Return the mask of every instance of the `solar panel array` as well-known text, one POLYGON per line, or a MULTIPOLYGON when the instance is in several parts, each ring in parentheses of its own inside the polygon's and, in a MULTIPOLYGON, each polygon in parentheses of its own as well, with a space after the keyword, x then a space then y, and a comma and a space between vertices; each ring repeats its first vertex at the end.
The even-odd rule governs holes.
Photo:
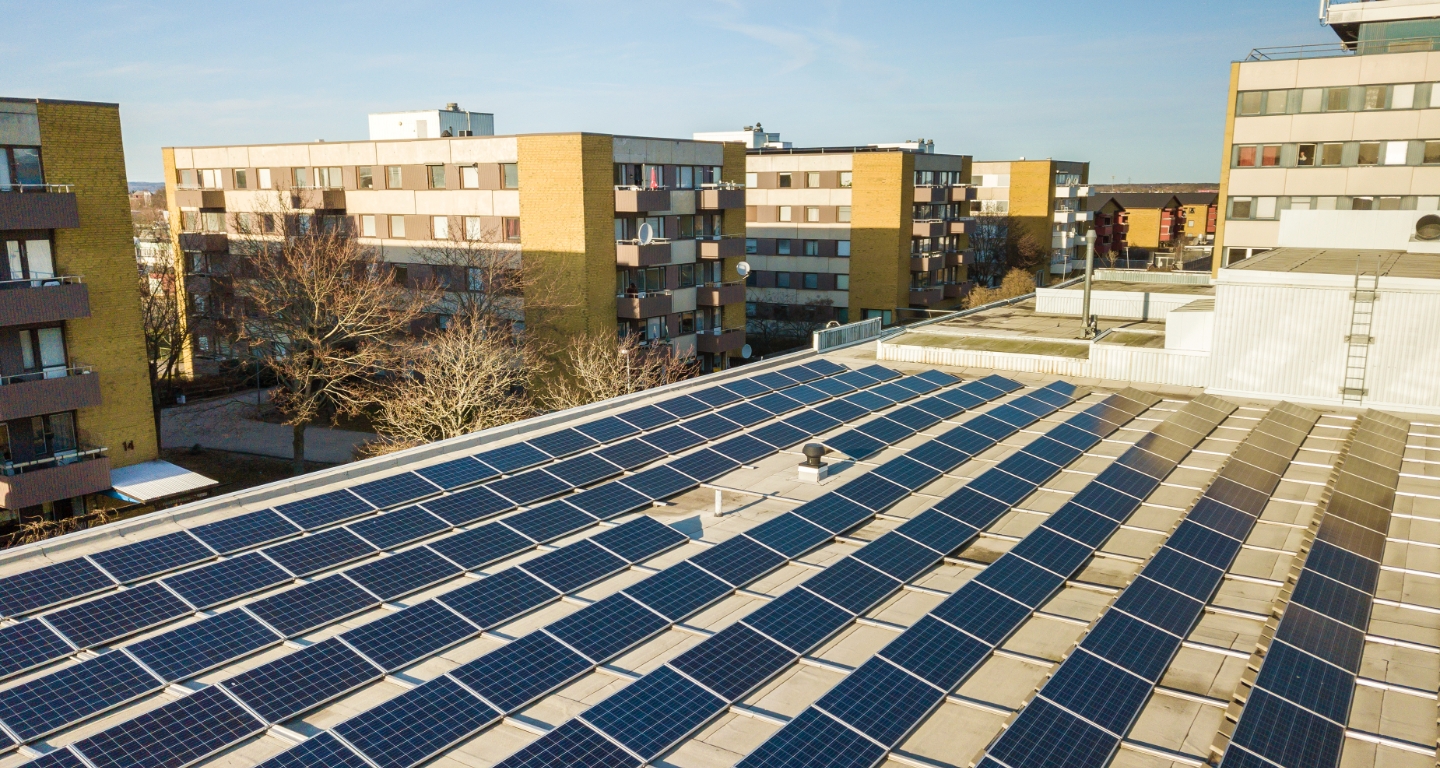
POLYGON ((1298 449, 1320 414, 1285 403, 1270 411, 1239 446, 1167 540, 1039 690, 989 748, 978 765, 987 768, 1051 765, 1061 768, 1105 767, 1140 713, 1152 691, 1204 611, 1298 449))
POLYGON ((1244 705, 1221 763, 1226 768, 1271 765, 1287 768, 1331 768, 1338 766, 1364 646, 1410 424, 1372 410, 1357 420, 1346 451, 1332 475, 1318 530, 1301 569, 1291 575, 1292 593, 1272 640, 1252 658, 1252 669, 1258 664, 1258 675, 1251 686, 1242 685, 1235 697, 1244 705))

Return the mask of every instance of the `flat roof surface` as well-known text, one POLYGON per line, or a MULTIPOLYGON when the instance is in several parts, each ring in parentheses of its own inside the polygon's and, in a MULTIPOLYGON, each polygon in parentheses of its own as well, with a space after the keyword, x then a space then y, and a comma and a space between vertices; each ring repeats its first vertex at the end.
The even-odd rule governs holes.
POLYGON ((1440 254, 1422 254, 1385 250, 1279 248, 1231 265, 1225 269, 1339 275, 1355 275, 1358 267, 1363 267, 1367 273, 1374 273, 1377 266, 1382 277, 1440 279, 1440 254))
MULTIPOLYGON (((1177 294, 1187 294, 1207 296, 1214 296, 1214 286, 1196 284, 1093 280, 1091 289, 1098 291, 1177 294)), ((1065 290, 1078 291, 1084 291, 1083 282, 1067 286, 1065 290)))

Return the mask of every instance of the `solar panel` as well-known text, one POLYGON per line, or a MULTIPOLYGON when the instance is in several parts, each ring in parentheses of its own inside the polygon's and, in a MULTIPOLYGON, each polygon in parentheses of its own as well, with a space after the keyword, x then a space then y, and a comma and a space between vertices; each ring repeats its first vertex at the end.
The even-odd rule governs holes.
POLYGON ((1200 561, 1168 546, 1162 546, 1146 565, 1142 572, 1145 576, 1201 601, 1208 601, 1211 595, 1223 576, 1223 569, 1200 561))
POLYGON ((258 768, 371 768, 370 764, 330 733, 322 732, 315 736, 261 764, 258 768))
POLYGON ((346 575, 361 586, 385 601, 389 601, 452 577, 462 572, 459 566, 423 546, 394 554, 349 570, 346 575))
POLYGON ((858 372, 871 377, 879 381, 887 381, 893 379, 899 378, 903 375, 898 372, 880 365, 874 364, 858 369, 858 372))
POLYGON ((352 486, 350 490, 377 508, 384 508, 436 493, 443 489, 414 472, 406 472, 400 474, 352 486))
POLYGON ((1298 703, 1333 721, 1346 723, 1356 682, 1353 674, 1301 651, 1283 642, 1272 642, 1265 656, 1263 665, 1254 686, 1270 691, 1290 701, 1298 703))
POLYGON ((863 564, 852 556, 844 559, 804 582, 803 588, 824 598, 855 614, 864 613, 902 585, 900 581, 883 573, 871 566, 863 564))
POLYGON ((887 417, 882 417, 861 425, 855 430, 880 440, 887 444, 893 444, 914 434, 914 430, 907 426, 892 420, 887 417))
POLYGON ((630 424, 612 416, 608 416, 595 421, 580 425, 574 429, 602 443, 608 443, 638 433, 639 429, 630 424))
POLYGON ((1202 605, 1199 601, 1143 576, 1139 576, 1124 590, 1115 604, 1115 608, 1179 637, 1187 636, 1194 622, 1200 615, 1202 605))
POLYGON ((648 430, 675 421, 676 417, 654 406, 647 405, 617 415, 618 418, 642 430, 648 430))
POLYGON ((530 548, 534 543, 504 525, 486 525, 432 542, 429 548, 466 569, 478 568, 530 548))
POLYGON ((673 621, 680 621, 690 614, 730 593, 733 589, 729 585, 687 562, 681 562, 624 589, 625 593, 673 621))
POLYGON ((1376 562, 1342 549, 1324 541, 1315 541, 1306 559, 1304 567, 1369 594, 1374 594, 1377 585, 1380 567, 1376 562))
POLYGON ((934 468, 942 472, 948 472, 966 461, 969 457, 965 454, 937 441, 933 440, 905 453, 908 458, 934 468))
POLYGON ((1063 534, 1070 538, 1080 541, 1092 547, 1099 547, 1116 529, 1118 525, 1116 521, 1074 504, 1068 503, 1046 520, 1043 526, 1063 534))
POLYGON ((934 398, 954 405, 964 410, 972 409, 987 402, 989 395, 998 396, 999 393, 988 391, 983 395, 973 390, 971 384, 966 386, 938 393, 934 398))
POLYGON ((696 566, 736 587, 748 582, 784 563, 787 558, 742 535, 727 540, 691 558, 690 562, 696 566))
POLYGON ((543 469, 537 469, 508 477, 489 483, 486 487, 508 499, 516 505, 523 506, 551 497, 569 490, 572 486, 543 469))
POLYGON ((408 506, 348 525, 350 530, 380 549, 390 549, 450 529, 449 524, 419 506, 408 506))
MULTIPOLYGON (((65 748, 61 748, 25 764, 29 768, 89 768, 86 764, 72 752, 65 748)), ((7 736, 4 741, 9 741, 7 736)))
POLYGON ((1087 719, 1114 734, 1122 734, 1128 731, 1130 724, 1151 693, 1154 684, 1088 653, 1083 648, 1068 657, 1042 689, 1040 695, 1072 712, 1083 713, 1087 719))
POLYGON ((770 414, 777 415, 790 412, 803 406, 800 401, 779 392, 775 392, 755 399, 750 404, 770 414))
POLYGON ((1293 605, 1288 607, 1276 633, 1276 639, 1299 648, 1345 669, 1358 671, 1365 644, 1365 634, 1303 606, 1293 605))
POLYGON ((1116 462, 1158 480, 1162 480, 1174 469, 1175 463, 1163 457, 1145 450, 1131 447, 1116 462))
POLYGON ((760 423, 772 417, 770 412, 751 403, 745 402, 728 407, 718 412, 718 415, 747 427, 760 423))
POLYGON ((1081 644, 1086 650, 1119 665, 1148 680, 1157 681, 1168 666, 1181 641, 1176 637, 1119 611, 1108 611, 1092 629, 1081 644))
POLYGON ((1002 556, 976 577, 975 581, 1034 608, 1039 606, 1049 595, 1063 584, 1065 578, 1052 573, 1019 558, 1002 556))
POLYGON ((898 484, 880 477, 870 472, 836 489, 835 493, 860 504, 877 513, 882 511, 909 494, 909 490, 898 484))
POLYGON ((336 726, 334 731, 380 767, 393 768, 416 765, 499 718, 500 714, 451 679, 441 676, 336 726))
POLYGON ((743 397, 748 398, 757 396, 773 389, 752 379, 735 379, 721 384, 727 389, 743 397))
POLYGON ((544 630, 597 664, 604 662, 613 656, 668 627, 669 621, 622 593, 616 593, 550 625, 544 630))
POLYGON ((1139 500, 1118 490, 1092 481, 1071 498, 1070 503, 1080 506, 1116 521, 1126 520, 1140 504, 1139 500))
POLYGON ((988 754, 1008 765, 1043 765, 1049 768, 1081 768, 1085 766, 1104 765, 1117 745, 1118 739, 1041 699, 1034 699, 1026 708, 1025 712, 991 746, 988 754))
POLYGON ((293 577, 258 552, 252 552, 237 557, 166 577, 163 582, 194 607, 204 609, 290 581, 293 577))
POLYGON ((653 759, 725 708, 726 702, 667 667, 661 667, 589 709, 581 716, 590 724, 611 737, 647 762, 653 759))
POLYGON ((527 440, 529 444, 554 458, 564 457, 592 447, 598 444, 596 440, 575 429, 564 429, 559 431, 527 440))
POLYGON ((876 568, 884 573, 902 581, 910 580, 941 560, 942 555, 897 533, 892 532, 882 536, 855 552, 853 557, 876 568))
POLYGON ((543 632, 533 632, 451 671, 451 677, 482 696, 504 712, 512 712, 592 667, 586 659, 543 632))
POLYGON ((585 766, 589 768, 635 768, 639 763, 625 750, 578 720, 570 720, 505 760, 500 765, 506 768, 558 768, 562 766, 585 766))
POLYGON ((796 557, 822 543, 830 540, 833 534, 793 514, 783 514, 748 530, 745 535, 791 558, 796 557))
POLYGON ((76 743, 71 748, 80 752, 94 768, 166 768, 189 765, 233 743, 262 729, 264 725, 216 686, 210 686, 76 743))
POLYGON ((212 558, 214 553, 187 532, 181 531, 91 554, 90 559, 122 583, 126 583, 212 558))
POLYGON ((813 410, 798 413, 777 424, 768 425, 754 431, 753 435, 780 448, 787 447, 809 436, 820 434, 843 424, 839 419, 813 410))
POLYGON ((181 681, 270 645, 280 642, 282 638, 244 611, 225 612, 171 630, 128 646, 126 650, 147 667, 169 682, 181 681))
POLYGON ((1030 615, 1033 609, 981 584, 973 584, 973 579, 931 611, 931 615, 987 643, 998 645, 1013 632, 1020 622, 1030 615))
POLYGON ((268 723, 280 723, 380 677, 382 672, 337 639, 325 640, 242 673, 219 684, 224 687, 268 723))
POLYGON ((657 407, 679 418, 684 419, 711 409, 710 406, 703 402, 687 395, 682 395, 656 404, 657 407))
POLYGON ((118 652, 110 652, 34 679, 0 692, 0 719, 22 742, 29 742, 81 719, 93 716, 162 687, 163 683, 125 654, 118 652))
MULTIPOLYGON (((813 411, 834 420, 837 424, 843 422, 849 422, 866 415, 871 411, 856 404, 849 402, 848 398, 843 400, 833 400, 815 407, 813 411)), ((791 417, 785 422, 799 426, 798 417, 791 417)), ((815 435, 824 430, 814 431, 815 435)))
POLYGON ((709 414, 689 421, 685 423, 685 429, 695 433, 708 440, 714 440, 720 437, 736 432, 741 428, 739 424, 715 414, 709 414))
POLYGON ((1205 496, 1200 498, 1188 514, 1187 519, 1236 539, 1243 540, 1248 534, 1256 520, 1256 518, 1205 496))
POLYGON ((698 484, 684 475, 668 467, 660 466, 623 478, 619 482, 653 500, 663 499, 694 487, 698 484))
POLYGON ((1008 507, 1017 504, 1036 490, 1037 484, 997 469, 985 472, 973 480, 965 487, 973 492, 980 493, 1003 503, 1008 507))
POLYGON ((672 454, 677 453, 705 442, 704 438, 680 426, 676 425, 644 435, 640 439, 666 453, 672 454))
POLYGON ((447 490, 500 476, 498 472, 476 459, 466 456, 416 470, 417 474, 447 490))
POLYGON ((1166 543, 1167 547, 1222 569, 1227 568, 1241 547, 1241 542, 1237 541, 1190 521, 1186 520, 1179 525, 1166 543))
POLYGON ((893 664, 879 658, 871 658, 823 696, 814 705, 887 747, 893 747, 945 697, 945 692, 909 674, 893 664))
POLYGON ((502 474, 510 474, 539 464, 547 460, 549 456, 532 445, 522 442, 480 453, 474 457, 502 474))
POLYGON ((692 397, 705 403, 713 408, 718 408, 743 399, 741 395, 717 385, 701 390, 687 393, 692 397))
POLYGON ((563 593, 571 592, 628 566, 626 562, 588 541, 583 540, 546 554, 517 566, 563 593))
POLYGON ((996 439, 979 433, 970 429, 966 426, 959 426, 936 437, 937 442, 971 456, 976 456, 993 447, 996 443, 996 439))
POLYGON ((808 385, 813 389, 819 391, 831 397, 838 397, 856 391, 857 387, 834 378, 816 380, 808 385))
POLYGON ((227 554, 299 533, 299 529, 272 510, 266 509, 191 528, 189 532, 220 554, 227 554))
POLYGON ((823 391, 807 384, 794 387, 785 390, 783 395, 798 401, 804 405, 811 405, 829 399, 830 395, 823 391))
POLYGON ((1009 553, 1063 576, 1069 576, 1077 571, 1093 552, 1091 547, 1068 538, 1047 528, 1042 527, 1034 531, 1011 549, 1009 553))
POLYGON ((561 500, 557 500, 516 514, 502 520, 504 524, 536 542, 548 541, 594 524, 598 519, 561 500))
POLYGON ((903 386, 897 382, 892 382, 879 385, 867 391, 868 393, 880 398, 896 402, 901 402, 913 398, 917 395, 916 391, 903 386))
POLYGON ((914 433, 925 429, 937 423, 941 419, 918 406, 930 399, 918 401, 915 405, 907 405, 888 413, 885 418, 903 425, 914 433))
POLYGON ((248 604, 243 608, 287 637, 295 637, 318 627, 377 605, 378 600, 345 577, 336 574, 248 604))
POLYGON ((875 378, 857 371, 848 371, 834 377, 833 379, 858 388, 862 388, 870 386, 878 382, 875 378))
POLYGON ((962 412, 963 408, 937 396, 924 398, 907 407, 912 407, 930 415, 936 421, 950 418, 962 412))
POLYGON ((612 482, 567 497, 566 502, 601 520, 609 519, 650 505, 652 500, 638 492, 616 482, 612 482))
POLYGON ((896 483, 912 491, 917 490, 940 476, 940 471, 904 456, 890 460, 871 472, 875 475, 896 483))
POLYGON ((158 583, 150 582, 48 614, 45 618, 48 623, 78 648, 94 647, 192 612, 192 608, 158 583))
POLYGON ((590 538, 591 541, 631 563, 640 562, 688 541, 689 537, 675 529, 651 518, 642 516, 614 528, 605 530, 590 538))
POLYGON ((738 462, 723 455, 711 449, 707 448, 667 464, 669 468, 688 476, 697 482, 707 482, 739 466, 738 462))
POLYGON ((871 768, 885 756, 885 749, 815 708, 807 709, 749 755, 737 764, 737 768, 777 768, 798 765, 797 756, 824 754, 824 768, 871 768))
MULTIPOLYGON (((882 397, 873 390, 866 390, 851 394, 839 401, 856 407, 867 413, 887 408, 895 402, 893 399, 882 397)), ((833 403, 827 403, 816 410, 823 410, 835 407, 833 403)))
POLYGON ((620 468, 594 454, 588 453, 559 462, 544 469, 570 486, 583 486, 619 474, 620 468))
POLYGON ((1367 628, 1372 596, 1340 583, 1311 572, 1303 572, 1291 597, 1291 602, 1305 607, 1361 630, 1367 628))
POLYGON ((899 665, 944 690, 952 689, 985 659, 989 657, 991 647, 930 616, 925 616, 880 651, 879 655, 899 665))
POLYGON ((347 644, 386 671, 393 672, 478 634, 480 630, 443 605, 433 600, 427 600, 399 611, 393 612, 365 625, 347 631, 341 636, 347 644))
POLYGON ((743 624, 734 624, 668 662, 671 666, 718 694, 728 701, 736 701, 795 660, 795 654, 743 624))
POLYGON ((1010 505, 980 493, 966 486, 938 502, 933 508, 948 516, 979 529, 987 527, 1010 509, 1010 505))
POLYGON ((482 628, 489 629, 512 620, 558 597, 558 592, 521 570, 511 568, 447 593, 436 598, 482 628))
POLYGON ((772 371, 755 375, 751 378, 754 382, 771 389, 781 389, 793 386, 798 380, 790 376, 784 371, 772 371))
POLYGON ((928 510, 901 525, 896 531, 942 554, 948 554, 955 551, 977 533, 976 529, 935 510, 928 510))
POLYGON ((742 619, 743 623, 798 655, 805 654, 853 620, 853 615, 803 588, 797 588, 789 591, 742 619))
POLYGON ((796 508, 793 513, 822 528, 833 534, 843 533, 863 521, 871 517, 875 512, 853 501, 831 493, 819 497, 796 508))
POLYGON ((306 576, 372 554, 376 551, 371 545, 344 528, 336 528, 272 546, 265 550, 265 554, 295 576, 306 576))
POLYGON ((807 382, 843 371, 843 367, 836 366, 837 370, 827 371, 809 364, 800 364, 779 371, 785 376, 801 383, 807 382))
MULTIPOLYGON (((774 453, 776 449, 774 443, 780 443, 782 447, 794 444, 777 433, 771 432, 766 434, 765 439, 757 439, 759 432, 752 435, 740 435, 711 446, 714 451, 730 458, 741 464, 747 464, 774 453)), ((771 425, 789 433, 796 443, 807 436, 782 424, 771 425)))
POLYGON ((372 506, 347 490, 343 489, 280 505, 273 509, 303 529, 311 530, 364 514, 373 510, 372 506))
POLYGON ((640 439, 632 439, 595 451, 596 455, 619 466, 623 469, 629 470, 663 457, 667 455, 665 451, 655 447, 640 439))
POLYGON ((996 465, 997 469, 1025 480, 1037 486, 1045 482, 1059 473, 1060 467, 1056 465, 1030 453, 1028 449, 1010 455, 996 465))
POLYGON ((1345 737, 1345 728, 1260 689, 1254 689, 1249 696, 1232 738, 1232 749, 1238 745, 1280 766, 1310 766, 1333 765, 1340 753, 1345 737))
POLYGON ((0 677, 7 677, 69 654, 74 650, 67 642, 42 622, 31 620, 26 620, 0 629, 0 677))

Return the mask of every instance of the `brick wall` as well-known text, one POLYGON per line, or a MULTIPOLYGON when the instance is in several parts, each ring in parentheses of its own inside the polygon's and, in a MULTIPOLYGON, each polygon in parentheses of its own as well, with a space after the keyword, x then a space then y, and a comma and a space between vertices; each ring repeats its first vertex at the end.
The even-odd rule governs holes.
POLYGON ((914 156, 905 152, 856 153, 853 160, 850 276, 850 305, 852 321, 863 319, 863 309, 891 310, 909 305, 909 266, 914 194, 914 156))
MULTIPOLYGON (((746 177, 746 158, 745 145, 738 143, 726 143, 724 147, 722 171, 722 180, 744 185, 746 177)), ((722 232, 725 237, 746 237, 746 209, 726 210, 722 225, 722 232)), ((722 318, 724 328, 745 328, 746 322, 744 302, 724 306, 722 318)), ((724 260, 723 269, 723 278, 726 282, 740 280, 736 266, 745 258, 741 256, 724 260)), ((731 352, 730 357, 739 357, 739 351, 731 352)))

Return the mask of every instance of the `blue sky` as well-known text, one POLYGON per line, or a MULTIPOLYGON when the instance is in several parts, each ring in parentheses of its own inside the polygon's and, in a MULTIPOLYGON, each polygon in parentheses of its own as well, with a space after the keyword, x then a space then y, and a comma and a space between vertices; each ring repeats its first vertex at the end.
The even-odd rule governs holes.
POLYGON ((1229 65, 1255 47, 1333 41, 1335 36, 1317 23, 1315 0, 1014 0, 984 3, 967 0, 753 2, 749 0, 445 2, 92 2, 1 0, 7 31, 0 94, 119 102, 121 106, 128 168, 132 181, 160 181, 160 146, 364 139, 367 112, 438 107, 453 100, 466 109, 495 113, 497 133, 581 130, 685 138, 695 131, 736 129, 759 120, 798 145, 836 145, 932 138, 940 151, 991 159, 1051 157, 1092 162, 1091 182, 1216 181, 1229 65))

